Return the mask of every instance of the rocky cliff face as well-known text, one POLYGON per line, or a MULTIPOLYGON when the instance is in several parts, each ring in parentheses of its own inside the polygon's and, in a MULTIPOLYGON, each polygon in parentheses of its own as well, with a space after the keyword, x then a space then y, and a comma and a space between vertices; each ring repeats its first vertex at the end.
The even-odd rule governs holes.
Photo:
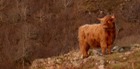
POLYGON ((0 67, 3 69, 21 69, 21 65, 27 67, 25 66, 30 66, 31 62, 34 60, 38 58, 45 58, 53 56, 57 56, 61 54, 67 53, 73 49, 78 49, 77 33, 78 27, 84 24, 86 24, 99 23, 97 19, 98 17, 102 17, 107 14, 114 13, 117 18, 116 22, 118 33, 117 39, 116 40, 114 44, 117 45, 127 45, 135 43, 140 43, 140 26, 140 13, 139 15, 140 7, 140 1, 138 0, 115 0, 117 1, 108 0, 104 1, 100 0, 1 0, 0 3, 0 67))

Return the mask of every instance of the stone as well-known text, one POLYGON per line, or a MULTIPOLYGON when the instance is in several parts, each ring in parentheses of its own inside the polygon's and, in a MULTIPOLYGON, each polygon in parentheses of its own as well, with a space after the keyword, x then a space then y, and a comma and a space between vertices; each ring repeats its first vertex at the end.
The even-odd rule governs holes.
POLYGON ((125 54, 127 56, 131 54, 133 52, 129 51, 123 54, 125 54))
POLYGON ((115 46, 112 48, 112 52, 118 52, 120 48, 119 46, 115 46))
POLYGON ((98 68, 101 69, 105 69, 105 66, 103 65, 99 65, 98 68))
POLYGON ((80 62, 74 61, 72 62, 73 66, 78 67, 80 67, 80 62))
POLYGON ((119 50, 119 52, 124 52, 125 50, 125 49, 121 47, 119 50))
POLYGON ((124 57, 123 56, 123 60, 126 60, 128 58, 124 57))
POLYGON ((105 60, 101 59, 100 62, 101 65, 105 65, 105 60))
POLYGON ((118 62, 114 60, 109 63, 113 64, 116 64, 118 62))
POLYGON ((56 62, 59 64, 61 64, 63 60, 61 59, 56 59, 56 62))

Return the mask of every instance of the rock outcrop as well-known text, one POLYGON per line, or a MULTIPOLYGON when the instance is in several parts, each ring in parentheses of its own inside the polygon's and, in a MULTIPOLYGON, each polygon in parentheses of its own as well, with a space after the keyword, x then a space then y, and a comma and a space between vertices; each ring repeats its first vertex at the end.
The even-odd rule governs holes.
MULTIPOLYGON (((105 56, 100 55, 101 53, 101 51, 100 50, 94 51, 96 50, 90 50, 89 52, 90 56, 88 58, 82 59, 78 50, 75 50, 74 52, 74 50, 68 53, 63 55, 57 56, 46 58, 37 59, 33 61, 31 67, 30 65, 30 69, 86 69, 84 68, 89 69, 108 69, 106 68, 110 65, 119 64, 125 62, 129 62, 129 60, 127 59, 133 60, 128 57, 135 54, 133 53, 137 53, 140 52, 140 44, 132 44, 134 45, 119 47, 121 46, 114 46, 112 50, 113 53, 110 55, 103 55, 105 56)), ((138 57, 137 55, 136 57, 138 57)))

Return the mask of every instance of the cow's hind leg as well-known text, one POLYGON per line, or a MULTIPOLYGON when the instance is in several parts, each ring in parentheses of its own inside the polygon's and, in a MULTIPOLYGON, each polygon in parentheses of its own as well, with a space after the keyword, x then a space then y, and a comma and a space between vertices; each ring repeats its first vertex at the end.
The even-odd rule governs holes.
POLYGON ((110 44, 108 47, 108 54, 112 54, 111 53, 112 46, 110 44))
POLYGON ((82 58, 87 58, 88 56, 89 45, 85 42, 81 44, 80 49, 80 50, 82 54, 82 58))

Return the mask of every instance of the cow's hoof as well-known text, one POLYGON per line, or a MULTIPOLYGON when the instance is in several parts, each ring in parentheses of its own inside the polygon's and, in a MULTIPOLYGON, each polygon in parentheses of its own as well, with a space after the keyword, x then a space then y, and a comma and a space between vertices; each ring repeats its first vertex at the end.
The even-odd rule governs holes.
POLYGON ((84 56, 82 54, 81 58, 84 59, 88 57, 88 55, 84 56))

